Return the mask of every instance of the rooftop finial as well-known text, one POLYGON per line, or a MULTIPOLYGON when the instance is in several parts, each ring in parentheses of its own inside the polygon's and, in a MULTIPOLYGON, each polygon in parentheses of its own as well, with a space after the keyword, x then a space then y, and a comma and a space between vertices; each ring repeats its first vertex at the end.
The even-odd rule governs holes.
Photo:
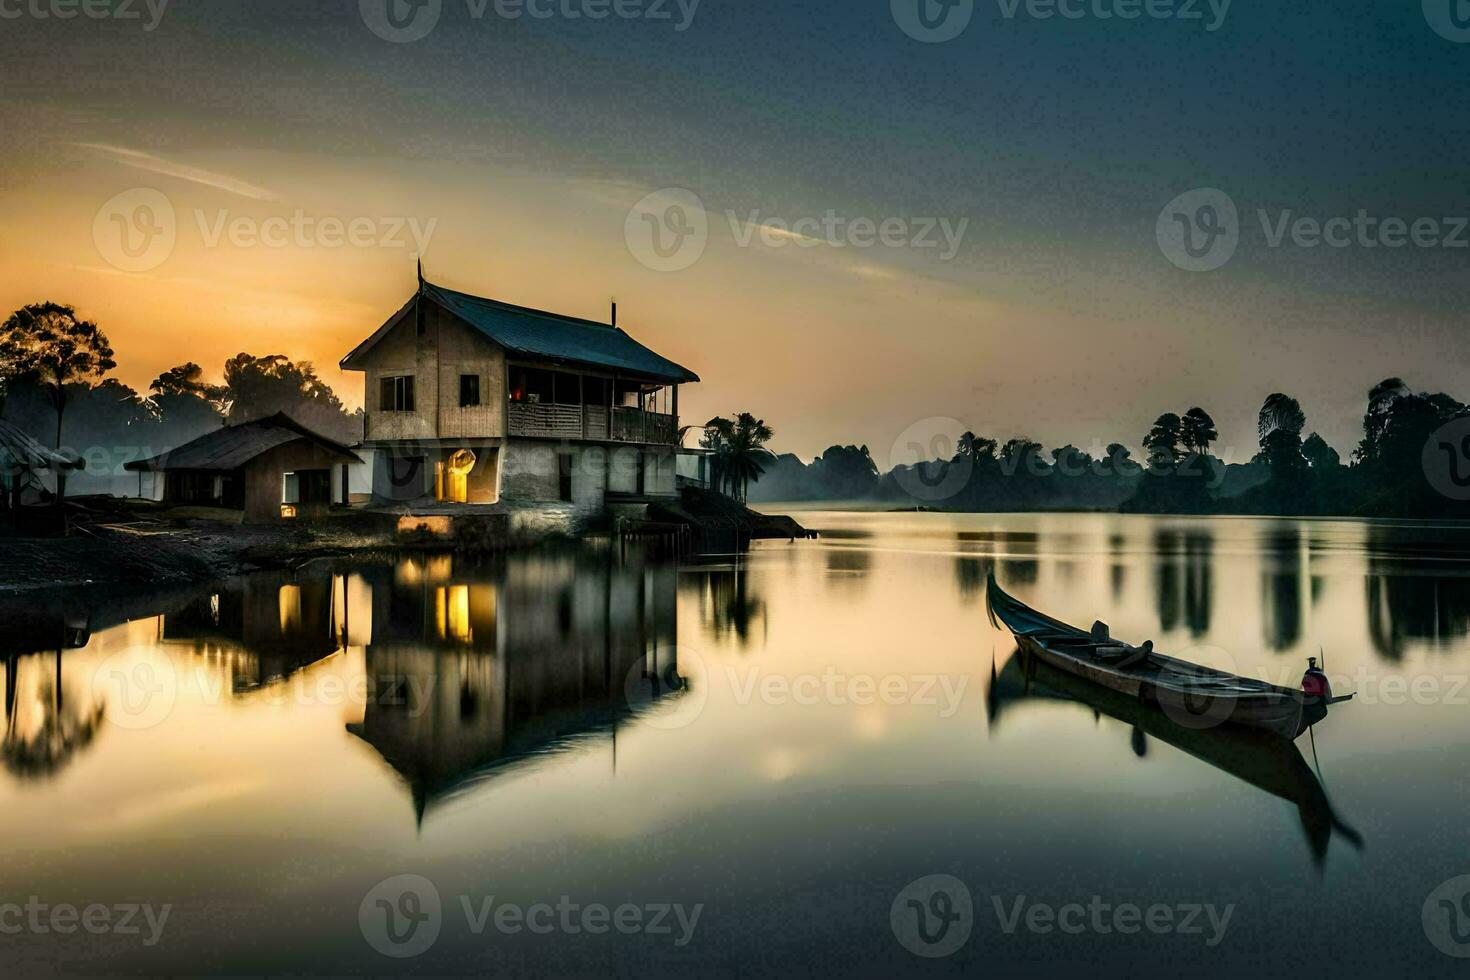
POLYGON ((617 310, 617 302, 615 298, 611 301, 611 324, 615 329, 617 326, 618 319, 617 310))
POLYGON ((417 279, 420 286, 424 284, 423 264, 421 255, 417 263, 417 279))

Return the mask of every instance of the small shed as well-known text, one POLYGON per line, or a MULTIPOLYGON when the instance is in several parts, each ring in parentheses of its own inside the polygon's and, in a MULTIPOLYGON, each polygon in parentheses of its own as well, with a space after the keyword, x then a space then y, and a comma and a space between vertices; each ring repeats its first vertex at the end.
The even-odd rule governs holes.
POLYGON ((23 502, 22 495, 27 489, 42 490, 39 475, 44 472, 55 476, 55 498, 58 502, 64 498, 66 473, 84 468, 84 462, 78 457, 47 448, 25 432, 11 423, 0 420, 0 506, 10 509, 13 515, 17 514, 23 502))
POLYGON ((162 478, 163 502, 177 506, 205 506, 241 511, 247 523, 264 523, 318 516, 335 504, 346 504, 347 467, 363 462, 352 450, 304 427, 282 412, 253 421, 224 427, 157 456, 124 464, 127 470, 162 478))

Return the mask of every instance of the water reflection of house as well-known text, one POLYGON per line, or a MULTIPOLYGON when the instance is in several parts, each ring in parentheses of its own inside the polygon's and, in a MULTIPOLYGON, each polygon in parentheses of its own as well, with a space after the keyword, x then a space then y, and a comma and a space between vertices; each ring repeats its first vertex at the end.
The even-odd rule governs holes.
MULTIPOLYGON (((407 782, 419 817, 435 803, 481 783, 526 758, 576 744, 580 739, 609 731, 630 711, 627 681, 644 659, 672 669, 676 634, 675 570, 581 553, 573 555, 518 555, 478 564, 447 558, 405 561, 364 576, 372 596, 372 636, 365 658, 369 694, 362 721, 348 729, 373 747, 407 782)), ((637 682, 631 688, 635 702, 655 689, 637 682)))
POLYGON ((291 573, 258 574, 233 581, 216 592, 198 598, 162 617, 160 642, 188 646, 215 666, 228 671, 233 691, 248 691, 281 679, 336 652, 344 645, 346 629, 353 612, 342 577, 324 573, 291 573))

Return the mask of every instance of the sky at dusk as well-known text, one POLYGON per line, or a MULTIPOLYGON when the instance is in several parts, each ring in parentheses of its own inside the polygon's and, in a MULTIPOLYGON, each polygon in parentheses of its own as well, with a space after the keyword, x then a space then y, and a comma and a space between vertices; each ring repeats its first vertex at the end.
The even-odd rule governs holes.
POLYGON ((1202 17, 1103 17, 1129 0, 1073 0, 1080 17, 1039 17, 1005 0, 980 0, 959 37, 927 44, 900 28, 902 0, 710 1, 660 4, 669 17, 567 17, 597 0, 558 0, 552 17, 508 19, 474 1, 446 0, 428 36, 394 44, 371 29, 373 0, 209 2, 132 3, 140 18, 58 17, 59 0, 0 0, 0 208, 0 303, 7 311, 44 298, 73 304, 111 336, 122 380, 141 388, 167 367, 192 359, 214 374, 237 351, 310 359, 351 405, 361 404, 361 375, 340 373, 336 362, 411 295, 419 246, 432 281, 520 304, 603 320, 616 297, 622 327, 705 379, 680 395, 685 422, 750 409, 778 430, 772 448, 808 457, 835 443, 868 443, 881 467, 904 430, 943 431, 948 418, 986 436, 1135 447, 1157 414, 1202 405, 1219 421, 1221 456, 1240 461, 1255 451, 1255 410, 1272 390, 1299 397, 1313 428, 1346 455, 1356 443, 1367 389, 1395 373, 1415 387, 1470 397, 1463 299, 1470 284, 1469 45, 1441 35, 1418 2, 1192 4, 1202 17), (1238 212, 1236 249, 1219 268, 1191 272, 1172 261, 1158 234, 1166 204, 1201 187, 1221 190, 1238 212), (709 233, 697 262, 664 272, 635 246, 638 202, 674 187, 709 233), (118 253, 112 214, 162 202, 174 215, 165 256, 118 253), (1377 230, 1320 243, 1279 230, 1297 219, 1355 219, 1422 224, 1420 239, 1391 247, 1377 230), (855 218, 891 229, 886 241, 864 242, 855 218), (357 227, 356 241, 337 242, 324 217, 357 227), (252 240, 284 222, 293 228, 277 241, 252 240))

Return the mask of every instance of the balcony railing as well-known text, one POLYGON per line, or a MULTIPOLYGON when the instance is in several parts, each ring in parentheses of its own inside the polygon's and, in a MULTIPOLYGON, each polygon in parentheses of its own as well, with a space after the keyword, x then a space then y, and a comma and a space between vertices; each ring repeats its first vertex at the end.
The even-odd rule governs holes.
POLYGON ((512 436, 560 439, 576 439, 666 445, 673 445, 676 441, 676 421, 674 416, 647 412, 636 409, 520 402, 509 402, 508 407, 508 432, 512 436))

